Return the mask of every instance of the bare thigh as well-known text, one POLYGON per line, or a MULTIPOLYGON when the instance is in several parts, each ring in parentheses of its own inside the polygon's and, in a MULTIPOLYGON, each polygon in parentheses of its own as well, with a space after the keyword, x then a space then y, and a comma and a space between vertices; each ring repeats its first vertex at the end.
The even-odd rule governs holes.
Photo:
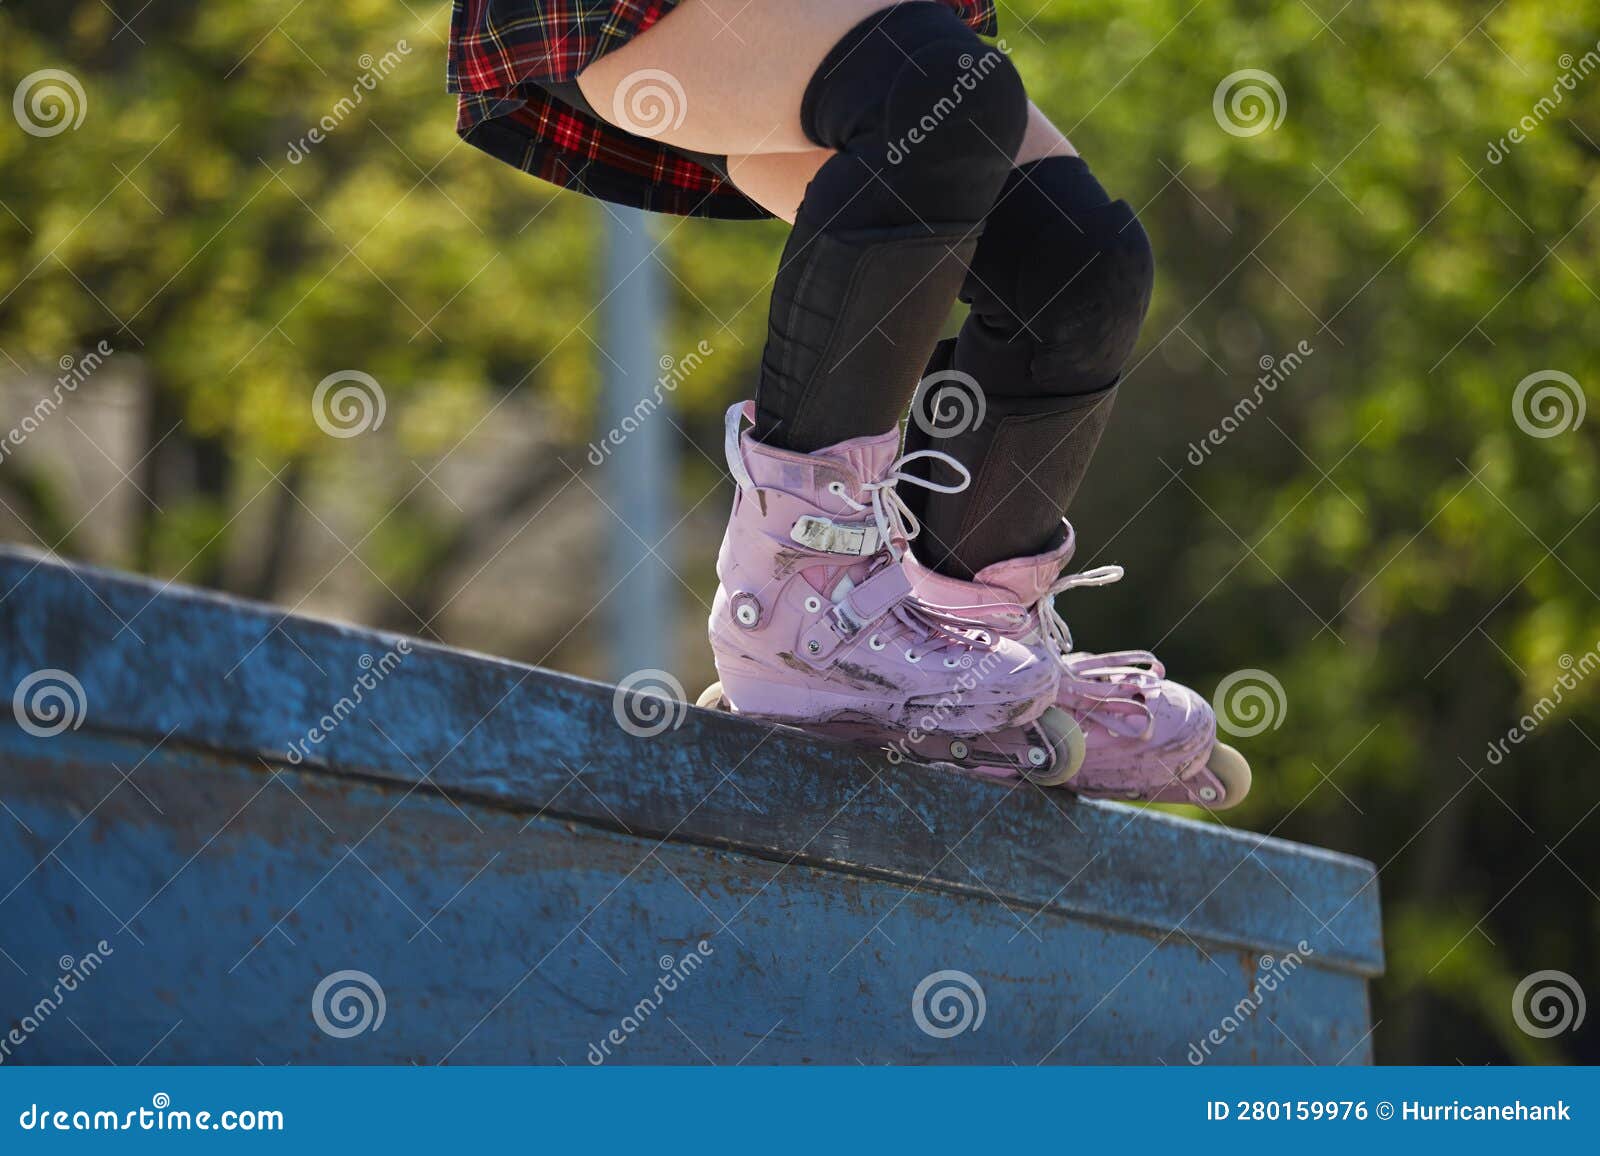
POLYGON ((593 62, 576 78, 581 91, 599 115, 629 131, 690 150, 725 155, 813 152, 817 146, 805 136, 800 123, 801 100, 809 81, 829 50, 852 28, 868 16, 893 5, 894 0, 685 0, 640 36, 593 62))
MULTIPOLYGON (((736 186, 747 196, 776 216, 792 223, 807 186, 817 170, 833 153, 813 148, 809 151, 734 155, 728 158, 729 174, 736 186)), ((1037 107, 1030 105, 1028 126, 1016 160, 1018 165, 1052 156, 1077 156, 1075 148, 1037 107)))

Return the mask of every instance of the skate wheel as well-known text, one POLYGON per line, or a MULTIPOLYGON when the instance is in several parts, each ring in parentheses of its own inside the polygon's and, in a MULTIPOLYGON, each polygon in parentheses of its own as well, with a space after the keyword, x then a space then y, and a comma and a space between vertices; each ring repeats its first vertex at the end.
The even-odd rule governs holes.
POLYGON ((1040 755, 1044 756, 1042 766, 1023 768, 1020 773, 1027 780, 1043 787, 1064 786, 1075 776, 1082 764, 1086 750, 1084 736, 1075 718, 1065 710, 1052 705, 1041 716, 1033 726, 1049 741, 1049 751, 1041 747, 1030 747, 1027 760, 1031 765, 1040 755))
POLYGON ((1207 801, 1206 806, 1211 809, 1222 809, 1235 806, 1247 796, 1252 784, 1252 775, 1248 762, 1238 750, 1225 743, 1216 742, 1208 759, 1207 768, 1223 785, 1225 792, 1224 798, 1214 803, 1207 801))
POLYGON ((727 710, 728 708, 724 698, 720 680, 709 685, 697 698, 695 705, 702 708, 720 710, 727 710))

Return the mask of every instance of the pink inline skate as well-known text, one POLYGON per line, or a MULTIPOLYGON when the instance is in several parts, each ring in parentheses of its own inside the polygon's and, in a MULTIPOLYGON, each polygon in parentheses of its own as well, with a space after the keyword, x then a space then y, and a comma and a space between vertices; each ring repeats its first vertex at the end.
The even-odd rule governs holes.
MULTIPOLYGON (((1237 750, 1216 740, 1215 716, 1209 704, 1193 690, 1165 678, 1164 668, 1152 653, 1132 650, 1100 654, 1074 651, 1070 631, 1054 606, 1054 596, 1075 587, 1110 584, 1123 576, 1120 566, 1103 566, 1078 574, 1062 575, 1076 545, 1071 525, 1065 522, 1061 543, 1042 554, 995 563, 981 570, 971 582, 938 575, 908 556, 905 563, 918 599, 943 611, 979 621, 1036 652, 1053 655, 1062 673, 1053 711, 1068 713, 1081 729, 1088 750, 1076 768, 1067 759, 1048 767, 1019 772, 1042 786, 1062 786, 1086 796, 1198 805, 1216 811, 1242 801, 1252 783, 1248 763, 1237 750)), ((1003 732, 975 741, 930 737, 912 747, 920 759, 955 763, 1007 778, 1018 773, 1011 759, 990 755, 1015 745, 1016 737, 1003 732)), ((1045 725, 1063 727, 1046 712, 1045 725)))
POLYGON ((963 767, 1069 776, 1083 755, 1083 737, 1072 717, 1053 707, 1061 670, 1053 655, 975 621, 924 605, 913 594, 904 549, 920 528, 894 488, 898 482, 954 493, 970 481, 965 469, 947 455, 932 450, 899 457, 899 430, 853 439, 806 454, 762 444, 740 429, 754 408, 747 402, 728 410, 726 456, 738 490, 718 559, 719 584, 708 629, 719 678, 697 702, 854 741, 909 752, 922 742, 937 742, 943 760, 963 767), (946 486, 902 473, 907 462, 924 457, 948 464, 962 480, 946 486), (987 734, 980 761, 974 739, 987 734))

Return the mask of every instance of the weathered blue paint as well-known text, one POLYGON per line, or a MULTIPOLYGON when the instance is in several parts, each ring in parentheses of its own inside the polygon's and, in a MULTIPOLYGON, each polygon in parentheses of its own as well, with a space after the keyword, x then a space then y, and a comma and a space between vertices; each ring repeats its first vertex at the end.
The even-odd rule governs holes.
POLYGON ((297 766, 287 752, 398 640, 174 587, 0 553, 0 690, 47 666, 70 671, 85 689, 83 727, 42 739, 0 720, 0 826, 0 950, 0 1022, 24 1015, 53 984, 58 956, 80 957, 104 937, 115 953, 16 1050, 11 1062, 112 1059, 170 1062, 581 1062, 657 983, 660 960, 709 944, 703 963, 614 1052, 615 1062, 885 1062, 1163 1061, 1177 1063, 1230 1016, 1240 1022, 1208 1050, 1224 1062, 1364 1062, 1370 1055, 1365 979, 1383 967, 1372 868, 1359 860, 1168 816, 900 765, 791 732, 688 709, 676 730, 638 739, 615 722, 611 688, 420 644, 297 766), (326 974, 359 968, 381 982, 389 1004, 382 1028, 347 1040, 326 1036, 311 1019, 312 991, 326 974), (987 998, 983 1025, 946 1040, 924 1034, 911 1013, 913 990, 941 969, 973 975, 987 998), (1279 962, 1303 940, 1307 962, 1246 1015, 1237 1013, 1267 955, 1279 962))

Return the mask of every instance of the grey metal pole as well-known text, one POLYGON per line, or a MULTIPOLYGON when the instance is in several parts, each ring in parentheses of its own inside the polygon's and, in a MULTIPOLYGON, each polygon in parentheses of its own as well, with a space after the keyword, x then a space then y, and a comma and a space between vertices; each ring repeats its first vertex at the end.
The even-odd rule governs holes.
POLYGON ((662 272, 653 253, 655 241, 645 212, 606 205, 604 284, 605 301, 601 311, 604 386, 603 437, 615 432, 621 444, 612 446, 600 471, 604 485, 597 487, 608 505, 607 575, 596 596, 616 586, 604 605, 610 671, 616 681, 643 669, 670 669, 673 658, 674 579, 662 560, 676 486, 676 467, 672 425, 667 411, 670 394, 659 388, 663 297, 662 272))

